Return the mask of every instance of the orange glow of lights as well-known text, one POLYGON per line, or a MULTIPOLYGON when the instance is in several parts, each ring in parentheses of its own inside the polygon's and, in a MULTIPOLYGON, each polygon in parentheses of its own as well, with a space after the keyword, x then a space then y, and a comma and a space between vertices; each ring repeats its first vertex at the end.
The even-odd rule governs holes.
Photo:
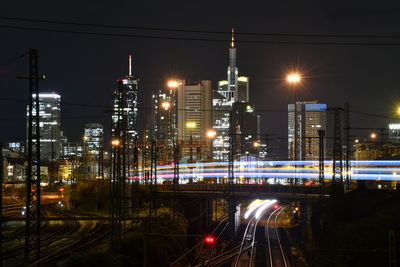
POLYGON ((216 131, 212 130, 208 130, 210 131, 207 131, 207 137, 210 138, 214 138, 216 135, 216 131))
POLYGON ((113 147, 114 146, 119 146, 120 145, 120 141, 117 139, 113 139, 111 143, 113 147))
POLYGON ((161 105, 164 110, 168 110, 170 107, 170 103, 168 102, 163 102, 161 105))
POLYGON ((167 86, 170 88, 177 88, 179 85, 178 81, 174 80, 170 80, 169 82, 168 80, 167 86))
POLYGON ((301 80, 301 75, 297 73, 294 73, 287 75, 287 82, 294 84, 300 82, 301 80))

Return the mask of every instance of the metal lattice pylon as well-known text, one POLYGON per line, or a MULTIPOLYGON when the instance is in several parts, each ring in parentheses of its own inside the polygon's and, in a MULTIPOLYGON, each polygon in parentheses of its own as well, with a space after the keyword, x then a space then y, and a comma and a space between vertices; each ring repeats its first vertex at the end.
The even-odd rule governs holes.
POLYGON ((325 173, 324 175, 325 169, 324 161, 325 157, 324 144, 325 130, 318 130, 319 140, 319 197, 321 198, 323 193, 324 181, 325 173))
POLYGON ((30 264, 32 258, 31 251, 35 251, 36 260, 40 258, 40 242, 41 230, 40 226, 41 208, 40 184, 41 180, 40 169, 41 164, 40 153, 40 120, 39 113, 40 109, 39 100, 39 81, 38 66, 38 51, 35 49, 29 49, 29 73, 28 77, 20 77, 29 79, 29 94, 28 117, 28 145, 26 183, 25 237, 24 256, 25 264, 30 264), (33 117, 35 111, 35 121, 33 117), (35 145, 35 154, 33 148, 35 145))
POLYGON ((340 115, 341 109, 337 107, 335 108, 334 109, 334 130, 333 151, 333 166, 332 183, 342 183, 343 181, 343 157, 342 153, 341 132, 341 117, 340 115))

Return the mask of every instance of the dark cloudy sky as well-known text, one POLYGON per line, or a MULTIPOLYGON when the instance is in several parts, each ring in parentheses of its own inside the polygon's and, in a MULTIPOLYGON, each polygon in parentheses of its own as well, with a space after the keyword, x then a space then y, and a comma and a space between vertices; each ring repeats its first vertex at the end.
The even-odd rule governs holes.
MULTIPOLYGON (((72 103, 110 105, 111 89, 117 79, 127 74, 127 55, 131 52, 134 56, 133 74, 140 78, 140 106, 149 106, 151 93, 162 87, 167 79, 174 76, 194 81, 204 79, 211 79, 215 89, 218 80, 225 79, 228 60, 228 42, 180 41, 96 36, 62 33, 26 31, 1 27, 6 25, 64 30, 204 38, 229 39, 229 35, 191 34, 139 31, 130 31, 26 22, 0 19, 0 139, 6 141, 25 137, 25 108, 23 102, 11 102, 3 98, 27 98, 27 81, 15 80, 16 74, 27 73, 28 57, 16 59, 30 48, 38 48, 40 58, 40 72, 49 78, 40 84, 43 91, 55 91, 61 94, 63 103, 72 103)), ((55 20, 74 22, 219 31, 229 31, 233 25, 240 32, 341 34, 400 35, 400 6, 380 1, 374 6, 363 2, 341 5, 336 1, 206 1, 110 1, 98 0, 76 1, 2 1, 0 16, 55 20)), ((250 77, 250 97, 256 108, 279 110, 262 113, 262 133, 276 133, 283 137, 287 130, 287 119, 286 106, 293 98, 283 79, 287 71, 297 68, 306 76, 303 87, 297 94, 300 100, 317 100, 330 106, 343 105, 347 100, 355 110, 392 116, 396 105, 400 100, 400 46, 340 45, 297 45, 237 43, 239 73, 250 77)), ((62 105, 62 124, 70 140, 78 140, 82 136, 84 123, 101 121, 108 129, 110 122, 109 115, 101 108, 92 108, 62 105)), ((400 43, 400 38, 376 39, 369 38, 365 39, 277 38, 263 38, 240 35, 237 40, 360 42, 400 43)), ((384 127, 390 119, 353 115, 354 127, 384 127)), ((141 111, 140 122, 144 122, 145 114, 141 111)))

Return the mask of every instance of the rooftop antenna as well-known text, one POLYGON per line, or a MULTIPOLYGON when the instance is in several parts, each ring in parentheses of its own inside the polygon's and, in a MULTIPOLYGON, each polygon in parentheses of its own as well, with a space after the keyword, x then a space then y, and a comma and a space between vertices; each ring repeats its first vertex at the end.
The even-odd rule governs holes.
POLYGON ((231 48, 234 48, 235 47, 234 42, 234 29, 232 26, 231 33, 232 31, 231 42, 231 48))
POLYGON ((130 53, 129 58, 129 76, 132 76, 132 56, 130 53))

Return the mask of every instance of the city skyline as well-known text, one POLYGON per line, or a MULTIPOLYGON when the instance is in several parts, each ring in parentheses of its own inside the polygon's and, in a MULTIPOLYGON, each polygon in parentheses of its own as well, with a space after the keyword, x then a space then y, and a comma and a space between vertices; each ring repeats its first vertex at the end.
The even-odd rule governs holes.
MULTIPOLYGON (((63 96, 63 103, 97 104, 105 106, 110 104, 110 91, 114 85, 113 81, 128 73, 125 61, 127 55, 133 53, 133 71, 141 80, 140 107, 151 107, 151 94, 163 87, 168 79, 175 77, 191 80, 211 79, 213 83, 212 89, 218 88, 216 82, 226 75, 227 42, 230 38, 230 29, 233 25, 237 30, 236 38, 238 53, 237 64, 243 73, 251 79, 250 97, 258 110, 263 108, 272 110, 260 114, 262 118, 261 132, 276 133, 282 136, 286 134, 286 105, 292 101, 292 96, 284 81, 286 73, 297 67, 305 76, 303 89, 298 92, 300 100, 317 100, 330 106, 342 105, 346 100, 358 110, 394 117, 394 109, 397 104, 395 92, 399 83, 398 79, 394 73, 398 72, 396 46, 344 46, 332 45, 314 46, 254 44, 240 42, 249 38, 239 32, 265 32, 371 34, 385 34, 396 33, 393 12, 388 8, 383 8, 378 12, 363 8, 347 17, 345 8, 328 6, 320 8, 322 18, 311 18, 305 15, 317 11, 309 10, 299 17, 298 26, 290 16, 286 25, 280 20, 276 27, 241 20, 212 24, 215 19, 202 23, 187 26, 194 29, 206 29, 223 31, 227 33, 218 37, 227 41, 214 43, 197 41, 183 41, 116 38, 81 36, 79 44, 71 39, 74 35, 57 33, 29 32, 6 29, 1 29, 6 39, 14 40, 18 43, 7 42, 4 46, 7 53, 1 52, 0 87, 12 89, 7 94, 7 98, 26 99, 27 82, 14 80, 16 75, 26 73, 27 69, 26 58, 12 61, 31 47, 38 46, 40 71, 49 78, 41 83, 41 90, 46 91, 56 91, 63 96), (374 27, 364 27, 353 21, 354 18, 377 22, 374 27), (313 20, 322 22, 306 30, 302 26, 313 20), (21 33, 28 37, 26 42, 19 42, 21 33), (67 47, 56 39, 63 40, 72 45, 67 47), (343 21, 351 20, 348 27, 343 27, 343 21), (365 98, 359 96, 363 92, 371 97, 365 98), (88 51, 84 54, 79 54, 80 49, 88 51), (96 103, 88 100, 96 96, 96 103), (54 43, 52 47, 46 46, 47 42, 54 43), (191 62, 201 62, 194 66, 191 62), (366 76, 365 72, 375 74, 366 76), (386 20, 379 20, 385 15, 386 20)), ((80 135, 80 130, 74 130, 74 126, 97 120, 109 129, 110 125, 107 114, 100 108, 92 108, 63 104, 62 116, 67 135, 76 140, 80 135), (79 115, 84 113, 85 117, 79 115)), ((13 136, 23 138, 24 126, 21 109, 23 103, 1 100, 2 106, 18 119, 13 121, 2 119, 2 125, 16 130, 8 133, 1 133, 0 138, 6 140, 13 136)), ((354 115, 359 123, 359 127, 364 126, 372 120, 373 124, 384 127, 391 119, 354 115)), ((83 16, 84 11, 78 10, 76 20, 81 22, 90 21, 97 22, 96 18, 83 16)), ((174 18, 167 26, 179 28, 186 28, 174 18)), ((135 21, 116 20, 115 24, 135 25, 135 21)), ((163 16, 150 23, 151 15, 142 24, 156 25, 163 16)), ((139 109, 140 128, 145 119, 139 109)), ((216 14, 221 6, 217 6, 210 13, 216 14)), ((281 7, 272 5, 272 9, 282 11, 281 7)), ((46 18, 45 14, 38 13, 38 18, 46 18)), ((190 37, 202 37, 202 34, 194 34, 190 37)), ((299 15, 306 7, 299 7, 299 15)), ((369 43, 375 40, 360 40, 369 43)), ((186 9, 180 5, 177 9, 186 9)), ((7 3, 10 8, 14 4, 7 3)), ((343 37, 340 42, 347 41, 343 37)), ((109 136, 109 130, 104 133, 109 136)), ((67 20, 66 16, 59 16, 67 20)))
POLYGON ((0 12, 0 216, 0 266, 11 266, 238 266, 397 266, 400 251, 398 215, 400 211, 400 47, 400 3, 345 3, 317 1, 168 1, 23 1, 3 3, 0 12))

